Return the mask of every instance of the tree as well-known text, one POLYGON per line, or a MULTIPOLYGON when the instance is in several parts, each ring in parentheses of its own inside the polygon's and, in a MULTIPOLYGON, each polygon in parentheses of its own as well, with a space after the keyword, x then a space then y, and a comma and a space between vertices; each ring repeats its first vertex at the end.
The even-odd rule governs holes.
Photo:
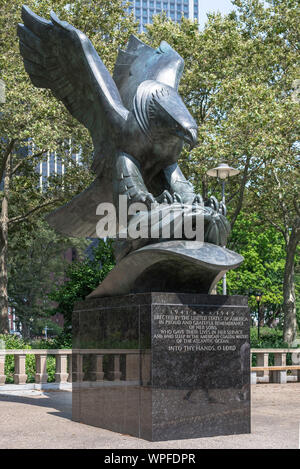
POLYGON ((297 174, 297 160, 299 153, 299 104, 295 98, 295 84, 299 74, 299 33, 298 22, 300 7, 298 0, 274 0, 267 3, 257 0, 236 0, 232 2, 238 10, 223 17, 218 14, 209 15, 208 21, 203 31, 198 32, 197 25, 183 18, 181 24, 175 24, 163 17, 156 17, 145 36, 145 40, 156 46, 164 37, 185 58, 185 70, 180 91, 199 125, 199 145, 183 163, 186 173, 206 198, 210 191, 218 195, 219 183, 207 180, 206 170, 224 160, 241 170, 239 177, 233 178, 228 185, 227 203, 232 229, 242 210, 255 211, 263 222, 264 227, 272 225, 283 236, 285 248, 285 266, 283 283, 284 339, 290 344, 296 335, 296 313, 294 289, 294 263, 300 236, 299 199, 299 178, 297 174))
POLYGON ((238 269, 230 271, 227 275, 227 285, 229 294, 236 294, 249 295, 249 304, 252 311, 256 312, 257 307, 255 297, 256 292, 261 291, 263 294, 262 300, 265 311, 265 320, 271 323, 273 319, 281 319, 283 298, 282 289, 282 283, 285 261, 285 248, 283 239, 276 229, 271 226, 266 228, 257 213, 253 213, 241 212, 235 224, 229 244, 229 248, 235 250, 244 256, 244 262, 238 269))
MULTIPOLYGON (((7 291, 7 269, 8 235, 17 232, 22 223, 28 227, 46 212, 67 201, 74 195, 80 192, 94 179, 89 169, 92 152, 91 140, 85 128, 72 118, 60 102, 55 99, 48 90, 36 89, 31 83, 26 73, 20 56, 16 29, 17 23, 21 21, 21 6, 24 0, 8 1, 0 0, 0 64, 1 78, 6 85, 6 103, 1 105, 0 128, 0 181, 4 181, 0 194, 1 211, 0 222, 0 330, 7 331, 8 296, 7 291), (41 191, 39 187, 39 179, 36 169, 38 163, 46 160, 48 152, 55 152, 66 168, 65 176, 55 175, 48 180, 41 191), (72 144, 72 152, 81 151, 81 165, 75 165, 71 155, 70 140, 72 144)), ((117 52, 117 47, 125 44, 131 32, 135 31, 135 24, 130 16, 125 14, 125 6, 120 0, 103 0, 97 3, 79 0, 70 4, 67 0, 56 0, 55 10, 62 20, 66 20, 88 35, 105 63, 111 71, 117 52)), ((48 18, 52 3, 48 0, 28 0, 27 5, 41 16, 48 18)))
POLYGON ((83 256, 84 250, 89 243, 85 240, 78 239, 66 238, 54 232, 45 222, 37 220, 34 232, 27 229, 21 229, 12 238, 8 255, 8 290, 9 302, 22 326, 23 337, 26 338, 30 335, 30 329, 34 328, 37 323, 49 316, 49 312, 53 307, 53 302, 47 297, 52 287, 53 282, 57 283, 65 281, 65 272, 72 259, 72 251, 75 251, 77 256, 83 256))
POLYGON ((92 256, 80 261, 73 262, 69 267, 66 272, 67 281, 60 285, 56 285, 50 293, 49 298, 59 304, 53 310, 53 314, 60 313, 64 316, 66 331, 70 328, 72 320, 72 314, 75 301, 84 300, 87 295, 92 292, 107 275, 114 266, 113 244, 112 240, 99 240, 98 244, 92 251, 92 256))
POLYGON ((260 44, 264 68, 263 81, 266 90, 263 109, 260 118, 263 128, 262 139, 258 147, 258 155, 261 161, 260 171, 255 174, 251 184, 252 202, 257 208, 260 217, 277 230, 283 237, 285 248, 285 263, 283 283, 284 339, 288 344, 292 343, 296 336, 297 325, 296 314, 295 287, 295 258, 300 239, 300 210, 299 201, 300 183, 298 171, 299 157, 299 134, 300 112, 299 102, 294 93, 299 75, 299 33, 298 20, 300 12, 300 3, 296 0, 274 0, 268 3, 268 8, 264 9, 258 0, 246 1, 235 1, 239 9, 240 19, 243 28, 242 32, 245 39, 260 44))
MULTIPOLYGON (((181 24, 175 24, 163 16, 154 18, 153 25, 149 26, 144 39, 156 47, 165 37, 185 60, 185 69, 179 90, 198 124, 198 134, 199 144, 187 158, 187 153, 183 154, 182 166, 190 179, 202 193, 204 199, 211 193, 219 194, 219 184, 210 180, 206 174, 207 170, 224 160, 240 169, 240 176, 231 181, 229 197, 230 219, 233 226, 243 206, 246 187, 259 163, 253 155, 253 150, 257 143, 257 134, 260 130, 260 124, 256 118, 256 114, 249 112, 254 101, 261 103, 263 99, 263 91, 256 89, 253 74, 249 73, 249 53, 251 56, 251 44, 246 44, 239 29, 236 17, 232 14, 223 17, 219 14, 210 15, 204 30, 199 32, 197 24, 183 18, 181 24)), ((253 63, 252 72, 255 68, 253 63)))
POLYGON ((295 284, 296 302, 296 311, 298 328, 300 328, 300 271, 299 266, 300 268, 299 262, 298 265, 296 269, 295 280, 295 284))

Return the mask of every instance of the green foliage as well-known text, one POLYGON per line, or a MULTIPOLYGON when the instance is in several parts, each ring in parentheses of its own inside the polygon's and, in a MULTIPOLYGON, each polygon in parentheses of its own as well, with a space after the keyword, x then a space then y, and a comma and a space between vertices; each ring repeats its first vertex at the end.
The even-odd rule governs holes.
POLYGON ((53 347, 48 347, 50 348, 65 349, 63 348, 71 349, 72 347, 72 335, 70 332, 62 331, 59 335, 54 338, 52 344, 53 342, 53 347))
MULTIPOLYGON (((185 59, 185 70, 180 87, 180 92, 199 125, 199 146, 188 156, 184 153, 182 163, 184 171, 206 198, 209 194, 221 195, 219 182, 206 177, 206 170, 225 160, 241 170, 240 175, 230 180, 226 195, 229 217, 234 227, 231 243, 246 259, 242 267, 228 275, 229 293, 243 293, 252 288, 261 288, 265 294, 263 300, 269 311, 277 311, 282 301, 281 285, 285 254, 289 251, 291 233, 299 237, 299 178, 296 170, 299 156, 299 100, 295 93, 295 80, 299 78, 299 0, 276 0, 268 2, 267 9, 260 0, 234 0, 238 12, 223 17, 219 14, 211 14, 203 31, 199 32, 196 24, 184 19, 180 25, 166 19, 165 15, 154 19, 143 39, 155 47, 165 38, 185 59), (270 227, 280 232, 280 239, 270 227)), ((57 102, 48 91, 34 88, 24 70, 15 33, 15 25, 20 19, 21 0, 0 2, 0 65, 1 77, 6 84, 7 102, 1 107, 0 132, 0 156, 3 160, 9 141, 14 143, 13 167, 18 166, 10 186, 9 202, 10 230, 12 236, 23 222, 31 233, 35 230, 37 217, 28 221, 27 215, 38 214, 66 201, 86 187, 93 178, 88 168, 91 159, 92 145, 87 131, 70 116, 61 103, 57 102), (35 171, 36 164, 46 159, 46 151, 56 151, 67 169, 64 180, 59 176, 51 177, 44 193, 38 190, 38 175, 35 171), (74 168, 68 154, 70 137, 75 151, 81 146, 84 164, 74 168), (23 159, 22 149, 30 144, 29 137, 35 141, 36 149, 33 155, 23 159)), ((104 62, 111 72, 117 53, 117 45, 123 47, 135 26, 130 17, 124 15, 124 5, 118 0, 103 0, 97 3, 80 0, 71 4, 64 0, 59 0, 54 4, 58 15, 86 33, 91 39, 104 62)), ((53 291, 51 299, 55 298, 69 325, 74 302, 86 296, 104 277, 109 270, 84 261, 73 266, 68 273, 69 282, 53 291)), ((28 5, 42 16, 48 17, 52 3, 48 0, 28 0, 28 5)), ((255 305, 253 296, 250 301, 253 310, 255 305)), ((114 261, 108 260, 109 267, 114 261)))
MULTIPOLYGON (((142 38, 155 47, 165 38, 185 59, 185 69, 180 86, 180 92, 198 124, 199 145, 189 155, 183 154, 182 166, 185 173, 201 192, 204 198, 212 194, 220 198, 220 182, 206 175, 207 170, 224 161, 241 170, 240 174, 230 180, 226 186, 226 202, 229 219, 233 227, 242 211, 259 217, 253 231, 260 236, 265 264, 260 259, 261 254, 255 242, 252 250, 249 243, 245 253, 249 256, 248 265, 229 275, 231 291, 243 291, 248 287, 264 285, 265 301, 274 309, 283 301, 285 335, 290 340, 295 334, 295 307, 291 300, 293 289, 293 264, 300 238, 299 177, 298 173, 300 108, 299 103, 299 25, 300 5, 298 0, 280 0, 265 2, 258 0, 234 0, 237 11, 223 17, 219 14, 210 14, 204 29, 199 32, 196 24, 185 19, 179 24, 175 24, 163 15, 156 17, 142 38), (283 296, 278 288, 280 274, 283 296), (268 227, 273 227, 281 236, 277 236, 268 227), (265 251, 271 247, 269 257, 265 251)), ((243 238, 248 235, 242 230, 253 229, 246 218, 244 227, 240 218, 239 234, 243 238)))
POLYGON ((266 327, 260 328, 260 337, 258 340, 258 331, 257 327, 251 327, 250 334, 250 340, 251 348, 287 348, 288 344, 284 342, 283 337, 283 331, 277 328, 272 328, 266 327))
MULTIPOLYGON (((0 64, 1 78, 6 85, 6 103, 1 107, 0 132, 2 138, 0 144, 0 153, 5 150, 7 142, 16 139, 15 148, 22 148, 29 145, 28 139, 34 139, 35 147, 45 151, 49 150, 58 152, 58 156, 71 165, 70 179, 66 177, 64 183, 64 190, 67 199, 75 191, 81 190, 88 181, 89 177, 87 169, 82 166, 75 169, 66 153, 68 139, 72 137, 72 151, 83 147, 82 160, 87 162, 91 159, 92 147, 90 138, 85 128, 76 121, 68 112, 63 105, 54 98, 49 90, 38 89, 33 86, 25 70, 19 50, 18 38, 16 34, 16 25, 21 22, 21 8, 23 0, 9 0, 0 2, 0 64)), ((66 0, 56 0, 55 4, 49 0, 29 0, 25 2, 35 13, 49 20, 50 10, 54 9, 60 18, 67 21, 82 31, 90 38, 103 61, 111 73, 119 46, 125 46, 130 34, 136 30, 136 24, 133 20, 133 16, 127 14, 125 10, 126 6, 120 0, 101 0, 101 2, 88 2, 81 0, 71 3, 66 0)), ((19 196, 23 200, 26 196, 39 200, 43 195, 39 194, 28 179, 31 173, 32 166, 28 166, 26 175, 20 174, 16 180, 19 196)), ((46 156, 36 157, 35 164, 46 156)), ((52 181, 53 190, 55 193, 55 181, 52 181)), ((23 211, 23 206, 18 208, 23 211)), ((55 180, 59 183, 59 177, 55 180)))
POLYGON ((72 336, 70 332, 61 331, 57 336, 53 338, 43 339, 39 339, 31 340, 30 343, 33 349, 71 349, 72 347, 72 336))
POLYGON ((2 348, 9 349, 31 349, 31 347, 28 343, 28 342, 21 338, 15 335, 5 334, 0 334, 0 341, 4 343, 4 347, 2 348))
MULTIPOLYGON (((4 346, 5 349, 32 349, 31 345, 22 339, 16 336, 12 335, 0 334, 0 341, 3 341, 5 345, 4 346)), ((14 382, 13 376, 14 372, 14 355, 6 355, 5 360, 5 367, 6 383, 10 384, 14 382)), ((27 355, 26 358, 26 373, 28 376, 27 382, 34 382, 35 372, 35 359, 33 355, 27 355)))
MULTIPOLYGON (((284 340, 283 333, 283 329, 264 327, 260 329, 260 337, 258 340, 258 334, 257 327, 252 327, 250 330, 250 343, 252 349, 271 349, 289 348, 288 344, 284 340)), ((292 353, 288 352, 286 358, 287 365, 292 365, 292 353)), ((269 366, 274 366, 274 353, 269 353, 269 366)), ((257 359, 256 354, 253 354, 252 361, 252 366, 257 366, 257 359)))
MULTIPOLYGON (((33 349, 44 349, 71 348, 69 347, 58 347, 58 343, 53 340, 46 341, 44 340, 29 342, 13 335, 3 334, 0 337, 0 343, 4 344, 4 349, 22 349, 26 350, 33 349)), ((27 383, 34 383, 36 370, 34 355, 27 355, 26 358, 25 368, 27 376, 27 383)), ((14 355, 6 355, 5 362, 5 366, 6 384, 10 384, 14 383, 13 375, 14 373, 14 355)), ((48 355, 47 358, 47 364, 48 382, 54 382, 55 380, 56 361, 55 360, 55 356, 48 355)))
POLYGON ((296 308, 297 322, 299 330, 300 330, 300 272, 298 272, 300 265, 298 265, 297 268, 298 269, 295 275, 295 286, 296 304, 296 308))
MULTIPOLYGON (((294 145, 298 138, 299 106, 293 97, 294 82, 299 76, 299 67, 296 26, 300 12, 299 2, 273 1, 266 10, 260 0, 234 1, 238 8, 238 14, 233 13, 222 17, 219 13, 210 15, 204 29, 199 32, 197 24, 183 18, 180 24, 175 24, 164 15, 154 17, 153 25, 149 25, 143 39, 155 47, 165 38, 185 60, 185 68, 179 90, 198 124, 199 145, 189 155, 183 154, 182 165, 190 179, 197 184, 205 197, 211 192, 218 194, 220 185, 206 175, 206 171, 224 160, 241 170, 240 175, 231 179, 227 187, 227 204, 231 218, 235 219, 245 202, 245 194, 249 198, 255 185, 255 192, 260 198, 255 201, 263 208, 266 204, 279 221, 283 222, 280 195, 290 200, 299 193, 299 180, 296 173, 298 148, 294 145), (277 167, 277 182, 273 173, 277 167), (268 190, 262 194, 264 186, 268 190)), ((290 203, 288 219, 293 220, 295 209, 290 203)))
MULTIPOLYGON (((95 178, 89 167, 92 160, 93 146, 88 130, 71 116, 62 103, 57 101, 49 90, 35 88, 26 73, 19 49, 19 42, 16 32, 17 24, 21 22, 21 7, 24 0, 0 0, 0 78, 6 86, 6 102, 1 104, 0 125, 0 183, 5 178, 5 185, 0 187, 0 203, 1 207, 0 226, 0 251, 2 267, 0 273, 0 330, 7 330, 7 277, 6 273, 7 241, 7 218, 10 236, 9 247, 12 258, 15 253, 12 243, 13 234, 17 236, 21 225, 32 234, 37 226, 37 222, 41 216, 68 201, 75 195, 83 191, 95 178), (48 154, 56 152, 57 161, 61 161, 65 169, 64 175, 54 173, 43 185, 43 190, 40 190, 40 178, 36 168, 46 163, 48 154), (81 164, 75 164, 71 155, 81 150, 81 164)), ((132 16, 126 13, 126 4, 118 0, 101 0, 101 2, 88 2, 81 0, 71 3, 66 0, 56 0, 55 4, 49 0, 26 0, 26 4, 37 14, 48 19, 52 7, 60 18, 67 21, 85 33, 92 41, 101 58, 111 72, 120 45, 124 47, 130 35, 137 28, 132 16)), ((41 295, 41 302, 46 295, 41 295)))
POLYGON ((57 302, 58 306, 53 309, 53 314, 58 313, 63 314, 65 321, 65 328, 71 327, 72 313, 75 301, 82 300, 92 291, 96 288, 114 266, 114 258, 111 240, 99 240, 97 247, 93 249, 93 259, 87 258, 82 261, 73 262, 68 268, 66 272, 67 280, 61 285, 56 286, 49 295, 50 299, 57 302))
POLYGON ((23 336, 29 336, 42 335, 42 331, 46 325, 50 328, 49 335, 59 334, 62 329, 49 319, 49 312, 53 305, 47 295, 53 282, 61 283, 65 276, 65 272, 69 263, 66 254, 68 250, 75 249, 77 254, 81 255, 88 244, 86 240, 67 238, 54 232, 45 221, 40 220, 36 221, 36 229, 31 232, 21 227, 18 232, 10 236, 10 246, 8 258, 8 291, 11 307, 13 307, 16 315, 23 327, 23 336))
POLYGON ((34 320, 30 328, 30 335, 33 337, 41 336, 45 336, 46 333, 45 330, 47 327, 47 336, 52 336, 50 337, 58 336, 60 335, 62 331, 62 327, 57 324, 49 318, 39 318, 35 320, 34 320))
MULTIPOLYGON (((277 230, 272 227, 263 227, 263 223, 256 213, 247 213, 242 212, 239 216, 234 226, 228 247, 240 253, 245 259, 242 265, 237 269, 230 271, 227 275, 227 281, 228 293, 232 295, 237 294, 249 295, 249 306, 253 312, 257 310, 257 305, 255 297, 255 292, 260 290, 263 294, 261 307, 266 309, 265 319, 269 320, 281 313, 281 307, 283 299, 282 292, 282 282, 285 260, 285 249, 284 242, 277 230)), ((221 295, 221 285, 218 285, 219 292, 221 295)))

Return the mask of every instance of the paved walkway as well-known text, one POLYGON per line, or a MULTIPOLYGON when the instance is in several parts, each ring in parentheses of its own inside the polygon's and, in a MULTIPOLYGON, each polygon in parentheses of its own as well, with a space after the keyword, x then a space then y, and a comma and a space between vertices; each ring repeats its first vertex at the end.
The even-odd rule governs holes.
POLYGON ((0 448, 91 448, 114 449, 160 449, 251 448, 299 448, 300 404, 300 383, 289 383, 285 385, 275 384, 262 384, 252 386, 252 433, 248 435, 223 436, 206 438, 152 443, 132 437, 77 423, 71 421, 71 392, 60 391, 52 392, 25 391, 17 393, 3 394, 3 387, 0 392, 0 448))

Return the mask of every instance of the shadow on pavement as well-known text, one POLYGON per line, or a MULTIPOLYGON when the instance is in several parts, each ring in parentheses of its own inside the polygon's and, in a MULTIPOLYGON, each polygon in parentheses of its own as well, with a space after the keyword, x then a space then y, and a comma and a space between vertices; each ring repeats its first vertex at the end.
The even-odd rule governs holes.
POLYGON ((48 414, 53 415, 70 420, 72 415, 72 393, 67 391, 59 391, 57 392, 43 392, 39 397, 39 395, 32 397, 24 395, 18 395, 10 394, 8 391, 7 394, 0 394, 0 402, 12 402, 18 404, 25 404, 42 407, 49 408, 48 414), (56 409, 56 412, 51 411, 52 409, 56 409))

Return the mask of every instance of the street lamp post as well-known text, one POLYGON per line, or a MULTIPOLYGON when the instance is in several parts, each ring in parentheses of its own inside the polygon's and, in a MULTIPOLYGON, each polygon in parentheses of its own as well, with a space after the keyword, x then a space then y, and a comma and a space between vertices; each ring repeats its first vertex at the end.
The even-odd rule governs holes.
MULTIPOLYGON (((228 165, 227 163, 222 163, 218 165, 220 166, 214 168, 207 171, 207 175, 209 176, 218 178, 221 181, 222 185, 222 203, 225 207, 225 188, 226 180, 230 177, 237 175, 240 171, 239 170, 229 166, 228 165)), ((226 276, 226 272, 223 277, 223 295, 227 295, 226 276)))

